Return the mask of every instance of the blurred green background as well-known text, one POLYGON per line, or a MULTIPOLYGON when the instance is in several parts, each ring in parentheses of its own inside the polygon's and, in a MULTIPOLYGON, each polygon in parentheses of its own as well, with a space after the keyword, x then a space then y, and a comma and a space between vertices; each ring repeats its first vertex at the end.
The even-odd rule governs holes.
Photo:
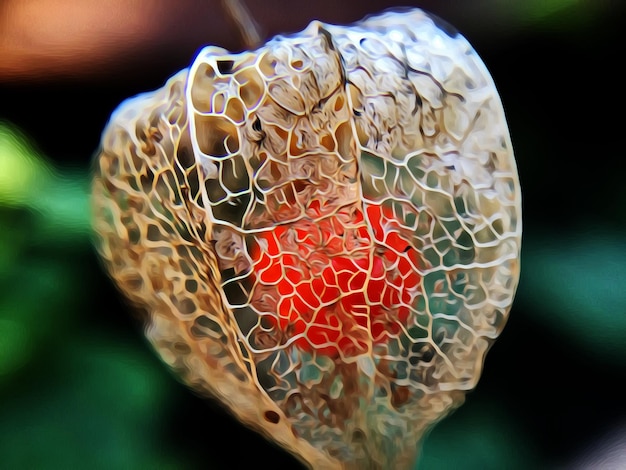
MULTIPOLYGON (((178 2, 134 1, 7 0, 0 5, 0 188, 0 469, 116 468, 253 468, 270 462, 278 468, 297 468, 297 461, 234 421, 219 406, 197 398, 169 374, 144 341, 141 327, 101 269, 89 239, 89 167, 108 117, 122 99, 157 87, 190 62, 199 46, 210 42, 235 50, 242 48, 240 38, 217 1, 187 0, 178 2)), ((524 234, 521 283, 508 325, 488 356, 481 382, 462 408, 440 424, 427 439, 419 469, 626 468, 626 409, 623 386, 626 376, 626 160, 623 140, 626 109, 621 68, 625 57, 624 2, 595 0, 444 1, 398 2, 365 0, 357 2, 268 1, 247 3, 266 36, 301 29, 312 19, 346 23, 391 6, 410 5, 426 8, 455 25, 473 44, 494 76, 507 113, 523 188, 524 234)))

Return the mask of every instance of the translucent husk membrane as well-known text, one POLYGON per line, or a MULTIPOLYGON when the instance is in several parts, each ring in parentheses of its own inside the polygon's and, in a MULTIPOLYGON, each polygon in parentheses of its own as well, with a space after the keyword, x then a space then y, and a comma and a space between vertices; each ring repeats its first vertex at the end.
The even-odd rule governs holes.
POLYGON ((510 140, 499 96, 486 68, 466 40, 419 10, 384 13, 347 27, 313 22, 300 34, 275 38, 255 51, 233 54, 216 47, 205 47, 190 67, 171 78, 162 89, 130 99, 118 107, 104 133, 93 188, 94 225, 100 241, 99 251, 117 285, 132 302, 147 313, 146 334, 165 362, 191 387, 221 401, 237 417, 315 468, 409 468, 415 463, 420 441, 433 424, 462 403, 465 393, 476 385, 488 348, 502 330, 517 287, 521 233, 520 189, 510 140))

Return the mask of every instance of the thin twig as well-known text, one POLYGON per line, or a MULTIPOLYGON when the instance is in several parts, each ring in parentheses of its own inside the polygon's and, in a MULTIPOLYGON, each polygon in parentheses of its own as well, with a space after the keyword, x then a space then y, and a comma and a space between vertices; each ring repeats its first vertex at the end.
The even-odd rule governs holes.
POLYGON ((236 24, 245 46, 248 48, 254 48, 260 45, 262 40, 262 36, 258 24, 254 21, 250 12, 246 6, 243 0, 222 0, 222 4, 227 13, 236 24))

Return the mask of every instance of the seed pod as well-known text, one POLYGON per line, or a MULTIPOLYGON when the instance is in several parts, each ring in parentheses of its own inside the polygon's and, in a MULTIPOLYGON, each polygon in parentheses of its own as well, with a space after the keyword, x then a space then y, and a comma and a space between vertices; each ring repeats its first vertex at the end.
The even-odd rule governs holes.
POLYGON ((191 387, 220 401, 243 422, 277 442, 313 468, 409 468, 414 464, 422 436, 440 419, 463 402, 464 394, 478 382, 486 352, 505 324, 518 282, 521 235, 520 189, 509 135, 500 99, 488 71, 465 39, 420 10, 384 13, 347 27, 313 22, 299 34, 275 38, 255 51, 233 54, 214 46, 203 49, 190 67, 171 78, 163 88, 126 101, 114 114, 104 133, 93 186, 94 225, 99 238, 99 252, 120 290, 147 315, 146 335, 165 362, 191 387))

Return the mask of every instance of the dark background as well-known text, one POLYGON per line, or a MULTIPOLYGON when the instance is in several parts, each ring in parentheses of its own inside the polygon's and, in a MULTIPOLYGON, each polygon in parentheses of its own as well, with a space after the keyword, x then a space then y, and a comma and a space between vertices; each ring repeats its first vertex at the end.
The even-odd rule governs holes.
MULTIPOLYGON (((244 48, 237 31, 218 1, 134 1, 5 0, 0 6, 0 463, 2 468, 250 468, 269 464, 290 468, 297 462, 233 420, 217 406, 198 398, 173 379, 146 344, 139 325, 102 270, 90 244, 88 196, 89 167, 109 115, 124 98, 161 86, 168 77, 189 64, 201 46, 210 42, 235 51, 244 48)), ((427 9, 453 24, 469 39, 490 69, 501 95, 510 127, 523 190, 524 234, 521 283, 508 325, 487 358, 483 377, 462 408, 439 425, 426 442, 420 468, 626 468, 626 409, 622 384, 626 378, 626 157, 624 149, 626 102, 624 98, 624 2, 597 0, 440 1, 398 2, 363 0, 358 2, 250 0, 248 6, 265 36, 301 30, 313 19, 344 24, 392 6, 411 5, 427 9)))

